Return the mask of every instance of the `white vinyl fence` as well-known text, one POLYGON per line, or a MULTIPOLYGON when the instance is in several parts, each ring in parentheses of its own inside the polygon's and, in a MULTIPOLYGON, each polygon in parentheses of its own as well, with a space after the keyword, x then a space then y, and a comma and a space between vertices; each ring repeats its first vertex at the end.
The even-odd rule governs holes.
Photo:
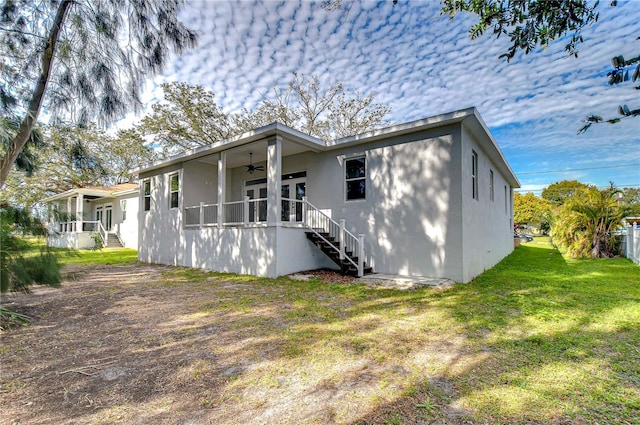
POLYGON ((631 226, 626 227, 625 255, 636 264, 640 264, 640 228, 638 227, 638 223, 634 222, 631 226))

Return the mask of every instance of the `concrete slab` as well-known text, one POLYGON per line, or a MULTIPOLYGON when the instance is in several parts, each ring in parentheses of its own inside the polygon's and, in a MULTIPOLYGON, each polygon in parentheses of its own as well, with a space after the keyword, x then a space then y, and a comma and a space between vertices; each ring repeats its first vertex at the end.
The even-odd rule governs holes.
POLYGON ((386 274, 369 274, 358 279, 359 282, 391 288, 395 289, 406 290, 416 289, 422 287, 430 287, 437 289, 452 287, 455 282, 449 279, 443 278, 437 278, 421 276, 406 276, 386 274))

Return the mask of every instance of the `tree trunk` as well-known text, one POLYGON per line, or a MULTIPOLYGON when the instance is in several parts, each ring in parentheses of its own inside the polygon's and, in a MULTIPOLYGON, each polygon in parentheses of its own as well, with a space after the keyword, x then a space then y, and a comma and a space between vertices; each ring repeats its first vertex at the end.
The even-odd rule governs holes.
POLYGON ((72 0, 64 0, 59 5, 56 16, 50 31, 45 48, 42 54, 42 66, 39 78, 28 106, 27 114, 22 121, 17 133, 7 150, 1 161, 0 176, 0 188, 2 188, 11 169, 17 157, 24 147, 34 126, 37 121, 40 109, 43 102, 47 84, 52 71, 52 66, 59 34, 62 28, 65 18, 67 12, 72 3, 72 0))

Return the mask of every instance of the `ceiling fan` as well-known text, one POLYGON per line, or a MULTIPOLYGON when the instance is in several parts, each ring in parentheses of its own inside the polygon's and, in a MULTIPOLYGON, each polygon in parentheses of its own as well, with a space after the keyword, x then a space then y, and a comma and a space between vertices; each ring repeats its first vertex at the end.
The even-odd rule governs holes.
POLYGON ((246 165, 247 171, 249 174, 253 174, 254 171, 264 171, 264 166, 254 166, 252 163, 252 152, 250 152, 250 164, 248 165, 246 165))

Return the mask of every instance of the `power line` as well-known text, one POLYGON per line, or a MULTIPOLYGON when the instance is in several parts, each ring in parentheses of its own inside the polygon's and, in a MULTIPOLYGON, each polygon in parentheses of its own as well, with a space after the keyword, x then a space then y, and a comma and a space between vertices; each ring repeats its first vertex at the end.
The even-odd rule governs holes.
POLYGON ((559 173, 564 172, 589 170, 602 169, 618 168, 636 166, 640 166, 640 163, 635 163, 633 164, 626 164, 610 166, 591 167, 585 168, 568 169, 562 170, 545 171, 529 172, 516 172, 517 175, 523 175, 542 174, 559 173))
MULTIPOLYGON (((545 190, 544 188, 542 189, 527 189, 517 188, 519 189, 514 189, 515 192, 521 192, 528 193, 541 192, 545 190)), ((622 184, 620 185, 616 184, 615 186, 617 189, 632 188, 640 187, 640 184, 622 184)), ((603 189, 607 189, 611 187, 607 185, 608 186, 598 186, 595 188, 601 190, 603 189)), ((554 193, 556 192, 560 193, 563 192, 562 189, 555 189, 554 193)))

